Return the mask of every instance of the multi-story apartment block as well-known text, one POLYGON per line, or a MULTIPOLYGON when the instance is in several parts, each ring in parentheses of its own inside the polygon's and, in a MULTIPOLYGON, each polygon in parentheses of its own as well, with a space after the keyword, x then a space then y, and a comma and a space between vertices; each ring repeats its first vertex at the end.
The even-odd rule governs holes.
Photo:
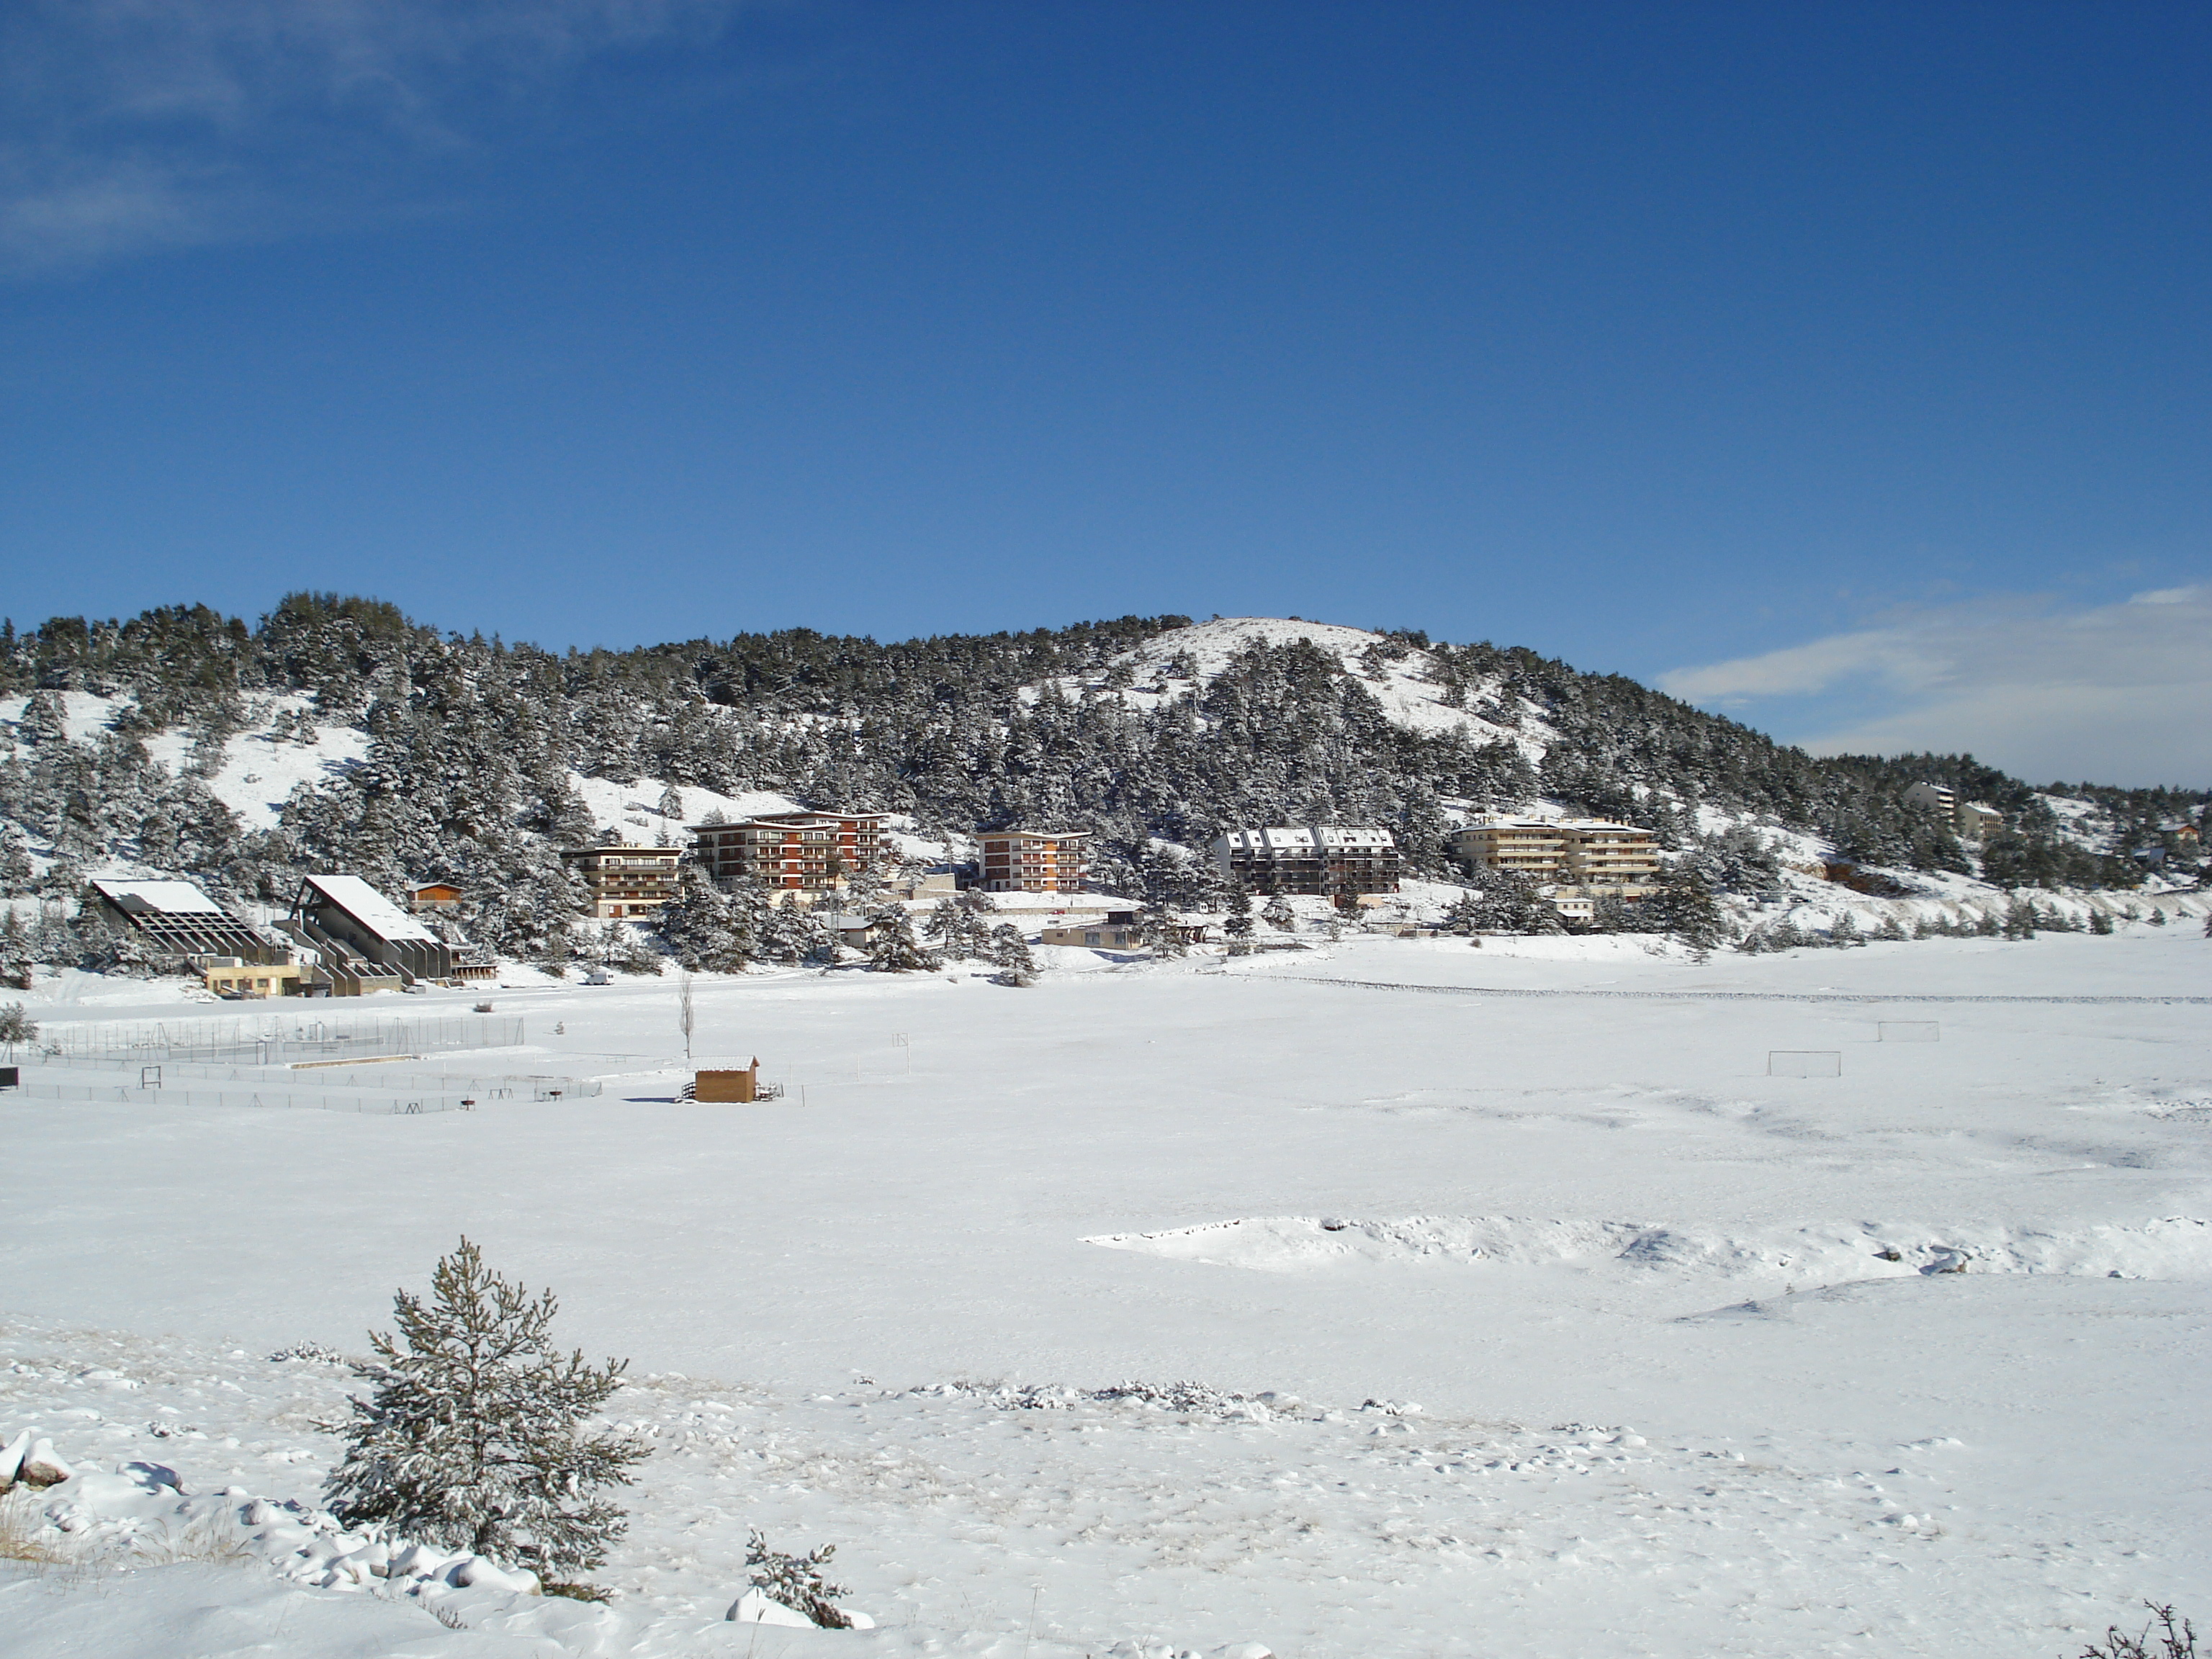
POLYGON ((564 861, 580 876, 592 899, 592 915, 601 920, 637 918, 656 915, 678 895, 681 849, 614 842, 590 848, 566 850, 561 854, 564 861))
POLYGON ((1087 872, 1086 846, 1089 832, 1051 833, 1021 830, 1002 830, 980 834, 980 883, 985 890, 994 892, 1081 892, 1087 872))
POLYGON ((1380 827, 1264 826, 1229 831, 1212 843, 1215 860, 1224 877, 1242 882, 1248 890, 1261 893, 1328 895, 1395 892, 1399 889, 1401 854, 1390 833, 1380 827))
POLYGON ((1516 870, 1540 883, 1622 889, 1626 896, 1656 878, 1660 866, 1653 835, 1647 830, 1606 820, 1487 817, 1455 833, 1451 839, 1455 856, 1469 866, 1516 870))
POLYGON ((880 858, 880 832, 885 814, 813 811, 763 816, 732 823, 691 825, 695 854, 705 871, 720 884, 748 878, 770 887, 811 895, 830 890, 877 865, 880 858))
POLYGON ((2002 815, 1997 809, 1981 803, 1962 802, 1950 787, 1925 781, 1911 785, 1903 793, 1904 801, 1924 808, 1963 840, 1978 841, 2002 826, 2002 815))

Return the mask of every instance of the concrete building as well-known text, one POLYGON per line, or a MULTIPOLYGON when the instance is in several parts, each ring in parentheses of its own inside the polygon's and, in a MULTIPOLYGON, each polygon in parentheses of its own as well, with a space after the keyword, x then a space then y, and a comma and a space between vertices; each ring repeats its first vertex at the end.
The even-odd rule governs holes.
POLYGON ((591 896, 592 917, 604 921, 657 915, 678 893, 682 849, 609 842, 592 848, 563 850, 562 861, 580 876, 591 896))
POLYGON ((244 963, 234 957, 205 958, 203 980, 208 989, 226 999, 301 995, 304 993, 309 970, 296 963, 254 964, 244 963))
POLYGON ((1401 856, 1389 831, 1380 827, 1265 826, 1228 831, 1212 843, 1214 860, 1225 878, 1242 882, 1249 892, 1338 896, 1397 892, 1401 856))
POLYGON ((854 875, 875 866, 881 860, 881 827, 887 815, 877 813, 804 811, 763 816, 732 823, 690 825, 696 858, 718 884, 750 878, 771 888, 815 896, 842 886, 854 875))
POLYGON ((1469 867, 1515 870, 1541 884, 1563 884, 1577 889, 1596 887, 1617 890, 1621 897, 1642 896, 1661 870, 1655 838, 1650 830, 1608 820, 1528 817, 1501 816, 1483 817, 1451 836, 1453 855, 1469 867))
POLYGON ((1109 911, 1101 918, 1083 923, 1048 926, 1040 930, 1039 943, 1050 945, 1130 950, 1139 946, 1138 914, 1133 910, 1109 911))
POLYGON ((332 995, 347 996, 402 988, 416 982, 489 975, 490 963, 472 959, 465 948, 463 966, 472 971, 457 974, 456 950, 356 876, 326 874, 305 877, 283 929, 316 954, 332 995))
POLYGON ((1981 803, 1962 802, 1950 787, 1924 780, 1908 787, 1901 797, 1906 803, 1924 808, 1961 839, 1978 842, 2002 826, 2002 815, 1997 809, 1981 803))
POLYGON ((157 954, 175 957, 229 957, 247 963, 277 964, 293 960, 289 948, 228 913, 191 883, 173 880, 133 880, 97 877, 88 882, 83 908, 113 927, 134 933, 157 954))
POLYGON ((989 892, 1081 892, 1087 872, 1087 832, 1051 833, 1024 830, 1000 830, 980 834, 980 884, 989 892))

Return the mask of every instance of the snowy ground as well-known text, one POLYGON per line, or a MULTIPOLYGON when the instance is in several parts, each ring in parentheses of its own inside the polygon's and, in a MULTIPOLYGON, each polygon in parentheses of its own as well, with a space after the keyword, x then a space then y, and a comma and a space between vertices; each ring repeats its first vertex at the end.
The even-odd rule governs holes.
POLYGON ((1071 951, 1030 991, 945 976, 768 975, 698 984, 700 1051, 760 1056, 790 1101, 750 1109, 674 1104, 681 1069, 673 981, 499 993, 531 1040, 501 1066, 605 1076, 604 1097, 410 1118, 0 1101, 10 1194, 0 1214, 0 1439, 27 1427, 86 1474, 43 1495, 76 1560, 0 1574, 0 1655, 974 1653, 1038 1659, 1261 1641, 1279 1655, 2071 1656, 2147 1595, 2212 1610, 2205 1333, 2211 1308, 2212 948, 2194 927, 1684 961, 1624 940, 1349 941, 1308 952, 1155 968, 1071 951), (635 1360, 617 1415, 654 1437, 605 1608, 477 1589, 317 1588, 337 1546, 312 1525, 343 1369, 271 1354, 309 1342, 349 1352, 464 1230, 505 1270, 559 1290, 567 1340, 635 1360), (827 1541, 872 1632, 776 1632, 725 1623, 752 1525, 789 1548, 827 1541), (246 1542, 240 1564, 100 1568, 146 1546, 216 1517, 246 1542), (1769 1077, 1769 1050, 1835 1053, 1840 1078, 1769 1077), (1881 1022, 1937 1021, 1940 1042, 1881 1041, 1881 1022))

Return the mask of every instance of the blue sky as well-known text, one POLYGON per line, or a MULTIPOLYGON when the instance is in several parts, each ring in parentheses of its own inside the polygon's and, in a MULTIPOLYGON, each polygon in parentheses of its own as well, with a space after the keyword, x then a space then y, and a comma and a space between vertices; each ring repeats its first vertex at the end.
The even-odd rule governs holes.
POLYGON ((887 638, 1145 612, 1293 615, 1518 644, 1656 683, 1815 745, 1966 747, 2035 775, 2212 781, 2200 710, 2211 684, 2212 10, 2185 5, 1014 3, 677 0, 28 0, 0 17, 0 607, 19 622, 196 599, 251 616, 300 586, 375 592, 440 625, 560 645, 616 645, 795 625, 887 638))

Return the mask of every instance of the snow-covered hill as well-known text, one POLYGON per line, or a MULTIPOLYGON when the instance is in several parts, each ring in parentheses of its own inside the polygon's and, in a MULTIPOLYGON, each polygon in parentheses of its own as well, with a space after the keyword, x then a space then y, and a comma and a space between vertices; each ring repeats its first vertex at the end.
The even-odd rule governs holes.
POLYGON ((1254 645, 1309 645, 1334 659, 1340 672, 1357 680, 1394 723, 1412 732, 1462 732, 1474 743, 1512 742, 1534 761, 1540 759, 1552 734, 1532 704, 1504 696, 1494 683, 1468 687, 1464 707, 1449 706, 1431 653, 1383 634, 1344 626, 1286 618, 1219 618, 1160 634, 1140 647, 1114 657, 1101 674, 1065 678, 1057 683, 1066 695, 1113 695, 1133 709, 1154 710, 1218 678, 1237 655, 1254 645), (1132 683, 1117 686, 1115 669, 1126 669, 1132 683))

